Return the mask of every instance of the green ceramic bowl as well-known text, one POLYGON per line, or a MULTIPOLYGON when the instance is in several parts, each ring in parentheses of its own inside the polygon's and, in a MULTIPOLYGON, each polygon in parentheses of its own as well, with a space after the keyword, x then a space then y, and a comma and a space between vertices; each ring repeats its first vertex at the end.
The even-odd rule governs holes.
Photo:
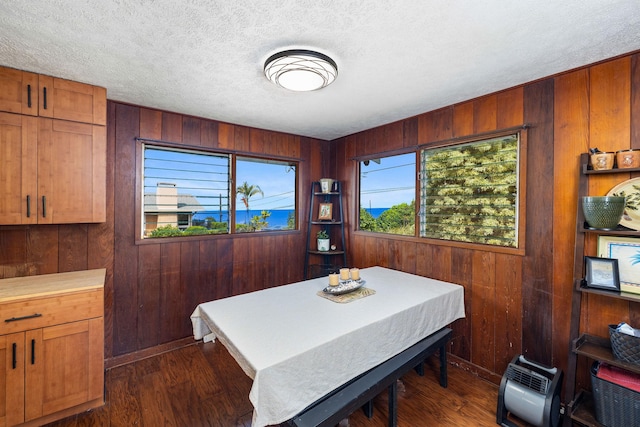
POLYGON ((626 197, 602 196, 589 196, 583 198, 582 203, 583 212, 586 220, 590 227, 597 229, 610 230, 615 229, 620 222, 625 207, 626 201, 626 197))

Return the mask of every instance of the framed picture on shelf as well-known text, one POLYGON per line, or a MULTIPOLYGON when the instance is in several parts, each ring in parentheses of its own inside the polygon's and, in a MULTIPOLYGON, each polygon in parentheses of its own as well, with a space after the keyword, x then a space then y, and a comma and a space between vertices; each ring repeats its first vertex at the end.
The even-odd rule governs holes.
POLYGON ((320 203, 319 206, 318 220, 331 220, 333 219, 332 212, 332 203, 320 203))
POLYGON ((640 239, 632 237, 602 236, 598 236, 598 253, 599 257, 617 259, 618 263, 620 284, 620 290, 624 292, 630 292, 640 294, 640 239))
POLYGON ((593 257, 585 256, 585 278, 587 287, 607 290, 618 291, 620 290, 618 263, 617 259, 593 257))

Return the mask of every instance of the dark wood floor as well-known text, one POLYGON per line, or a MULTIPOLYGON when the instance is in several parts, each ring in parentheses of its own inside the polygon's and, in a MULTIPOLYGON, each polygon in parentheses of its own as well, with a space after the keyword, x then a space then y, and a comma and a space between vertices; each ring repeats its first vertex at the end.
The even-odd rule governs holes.
MULTIPOLYGON (((252 407, 248 399, 251 381, 220 343, 196 344, 127 365, 108 370, 106 374, 106 403, 103 407, 48 425, 52 427, 119 426, 126 427, 191 426, 251 427, 252 407)), ((449 367, 449 385, 446 390, 438 385, 438 360, 434 357, 428 361, 424 378, 411 371, 400 380, 398 390, 398 426, 418 426, 495 427, 498 387, 456 367, 449 367)), ((358 411, 342 422, 340 426, 359 427, 386 427, 387 413, 386 392, 375 399, 374 417, 368 420, 362 411, 358 411)))

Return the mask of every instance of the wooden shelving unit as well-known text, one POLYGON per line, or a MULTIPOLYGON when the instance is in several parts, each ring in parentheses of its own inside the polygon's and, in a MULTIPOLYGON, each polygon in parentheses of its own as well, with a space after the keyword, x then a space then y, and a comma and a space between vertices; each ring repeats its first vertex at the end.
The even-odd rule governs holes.
MULTIPOLYGON (((616 359, 612 352, 609 339, 581 333, 579 329, 583 295, 591 293, 612 298, 640 302, 640 295, 623 292, 616 292, 583 287, 584 258, 585 252, 585 236, 591 233, 604 236, 640 237, 640 231, 633 230, 620 226, 615 230, 606 231, 590 229, 585 221, 580 202, 577 210, 575 251, 574 256, 574 282, 572 300, 570 335, 570 347, 565 387, 564 401, 569 403, 564 416, 564 426, 569 427, 575 422, 588 427, 598 427, 602 426, 595 418, 594 405, 590 393, 585 392, 575 393, 575 384, 578 354, 593 360, 604 361, 608 363, 631 371, 640 373, 640 366, 629 364, 616 359)), ((579 202, 583 196, 588 196, 588 184, 590 176, 623 173, 640 172, 640 168, 615 169, 607 170, 593 170, 589 168, 589 154, 583 153, 580 159, 579 202)))
POLYGON ((311 195, 309 207, 309 217, 305 257, 304 275, 305 279, 328 275, 329 272, 334 271, 347 264, 347 257, 345 241, 343 207, 341 185, 340 181, 334 181, 330 192, 322 192, 320 182, 316 181, 311 183, 311 195), (337 249, 326 251, 319 251, 315 245, 317 230, 326 230, 337 249), (333 204, 332 219, 328 220, 318 220, 319 203, 329 203, 333 204))

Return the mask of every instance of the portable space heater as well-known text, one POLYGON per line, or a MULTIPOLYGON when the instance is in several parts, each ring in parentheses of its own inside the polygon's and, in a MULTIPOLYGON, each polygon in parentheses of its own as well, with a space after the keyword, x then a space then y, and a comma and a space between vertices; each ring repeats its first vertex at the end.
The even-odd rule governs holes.
POLYGON ((560 394, 563 375, 562 371, 556 368, 551 368, 526 360, 524 356, 520 355, 513 358, 502 378, 498 396, 497 417, 497 424, 506 427, 519 427, 506 418, 509 413, 526 422, 537 427, 557 427, 560 423, 560 394))

